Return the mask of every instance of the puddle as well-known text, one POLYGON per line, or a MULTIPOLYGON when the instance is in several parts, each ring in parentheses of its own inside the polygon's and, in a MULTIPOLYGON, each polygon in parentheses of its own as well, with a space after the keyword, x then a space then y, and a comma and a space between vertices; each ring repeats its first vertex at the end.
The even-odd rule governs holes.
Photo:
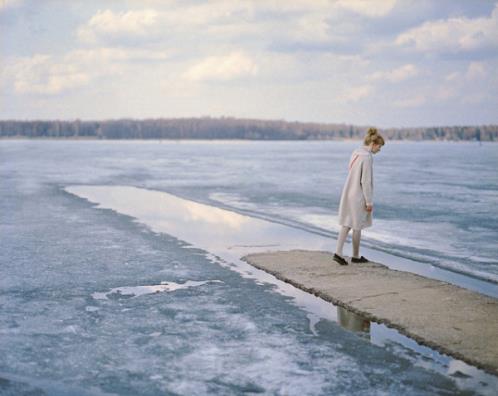
POLYGON ((155 294, 163 292, 169 292, 203 285, 209 283, 224 283, 220 280, 192 281, 189 280, 182 284, 171 282, 162 282, 158 285, 128 286, 114 288, 107 292, 96 292, 91 295, 96 300, 108 300, 110 295, 115 297, 124 296, 131 298, 149 294, 155 294))

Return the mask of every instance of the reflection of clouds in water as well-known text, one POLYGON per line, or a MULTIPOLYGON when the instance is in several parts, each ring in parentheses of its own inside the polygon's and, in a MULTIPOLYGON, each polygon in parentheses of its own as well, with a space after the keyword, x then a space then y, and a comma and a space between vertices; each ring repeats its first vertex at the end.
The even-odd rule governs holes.
POLYGON ((277 244, 274 240, 277 235, 285 235, 284 240, 291 242, 317 239, 312 235, 304 235, 300 231, 274 224, 226 210, 186 200, 164 192, 147 190, 129 186, 87 186, 68 186, 64 190, 98 204, 98 208, 109 209, 134 217, 136 221, 145 225, 153 231, 165 233, 171 235, 212 252, 221 250, 226 251, 227 246, 241 245, 264 246, 277 244))
POLYGON ((201 221, 218 225, 221 223, 229 227, 237 230, 241 228, 244 224, 248 222, 248 218, 233 212, 211 207, 193 202, 185 202, 181 204, 193 221, 201 221))
POLYGON ((372 322, 370 329, 370 338, 371 342, 382 347, 386 347, 393 352, 402 355, 416 366, 440 372, 445 374, 452 378, 457 384, 460 389, 467 390, 478 390, 478 394, 493 396, 496 394, 497 377, 464 362, 440 353, 426 346, 418 344, 415 340, 401 334, 397 330, 390 328, 385 325, 372 322))
POLYGON ((461 389, 473 389, 478 388, 483 395, 496 395, 496 389, 491 384, 496 383, 496 377, 474 367, 469 365, 462 361, 458 360, 451 360, 448 365, 448 374, 451 376, 461 389), (482 384, 487 384, 489 388, 483 388, 482 384))
POLYGON ((116 186, 114 190, 109 191, 110 197, 123 202, 123 194, 126 194, 128 204, 134 205, 135 209, 140 211, 143 218, 155 221, 166 218, 171 219, 176 223, 180 221, 184 223, 195 223, 195 227, 211 226, 215 225, 219 227, 227 227, 234 230, 239 230, 250 220, 248 217, 232 212, 212 207, 196 202, 184 200, 166 193, 156 191, 144 190, 129 186, 116 186))

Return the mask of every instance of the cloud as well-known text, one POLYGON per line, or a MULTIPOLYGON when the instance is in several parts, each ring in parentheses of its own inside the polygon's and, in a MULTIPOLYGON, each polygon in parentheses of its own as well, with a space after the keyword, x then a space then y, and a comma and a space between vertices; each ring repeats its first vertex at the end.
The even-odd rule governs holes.
POLYGON ((396 38, 395 43, 399 46, 414 49, 421 52, 450 53, 459 53, 475 51, 489 51, 498 48, 498 4, 497 4, 489 17, 479 18, 471 18, 461 17, 427 22, 419 26, 409 30, 401 34, 396 38))
POLYGON ((359 86, 354 86, 349 88, 344 97, 344 100, 350 102, 356 102, 361 100, 369 96, 370 96, 373 91, 373 87, 370 85, 361 85, 359 86))
POLYGON ((488 96, 486 87, 487 88, 494 85, 492 81, 488 80, 489 75, 488 70, 488 66, 483 62, 477 62, 470 62, 465 70, 452 72, 445 76, 436 92, 435 97, 440 100, 447 100, 452 98, 459 97, 463 103, 474 103, 474 105, 488 96))
POLYGON ((169 53, 137 49, 107 48, 73 50, 61 57, 45 54, 36 54, 30 57, 21 57, 10 59, 3 68, 3 79, 10 81, 15 93, 20 94, 55 95, 71 90, 83 87, 88 85, 97 79, 104 76, 116 76, 123 73, 129 62, 163 61, 169 58, 169 53))
POLYGON ((102 38, 113 39, 144 37, 150 37, 150 35, 156 32, 159 27, 159 13, 152 9, 146 9, 142 10, 136 10, 118 13, 115 13, 110 10, 99 10, 96 14, 91 17, 89 21, 78 29, 78 38, 83 41, 93 43, 102 38))
POLYGON ((19 6, 22 4, 23 0, 0 0, 0 12, 1 12, 10 8, 14 8, 19 6))
POLYGON ((158 7, 138 10, 131 10, 124 12, 115 12, 111 10, 100 10, 78 29, 78 38, 84 42, 93 43, 119 42, 123 44, 127 41, 134 43, 142 43, 154 38, 166 40, 176 34, 184 34, 188 35, 197 34, 205 35, 210 28, 221 26, 228 24, 233 26, 235 21, 243 22, 252 19, 254 6, 249 2, 238 2, 221 0, 191 5, 180 3, 169 3, 165 4, 160 2, 151 2, 158 7))
POLYGON ((293 38, 300 41, 327 42, 330 38, 330 27, 326 20, 326 16, 318 14, 312 14, 310 15, 306 15, 298 19, 296 24, 296 28, 291 30, 289 35, 293 38))
POLYGON ((29 93, 50 95, 59 93, 69 89, 79 87, 89 82, 90 76, 83 70, 70 63, 55 63, 52 56, 47 55, 38 54, 28 58, 22 58, 17 60, 5 68, 4 73, 7 77, 11 77, 15 92, 19 94, 25 94, 29 93))
POLYGON ((240 51, 232 52, 227 55, 217 56, 210 56, 200 61, 189 68, 183 75, 185 79, 193 81, 204 81, 208 80, 225 81, 254 76, 258 73, 258 67, 254 60, 244 53, 240 51))
POLYGON ((474 61, 469 63, 465 72, 458 71, 452 72, 446 75, 444 79, 445 81, 454 83, 461 82, 470 82, 483 81, 488 75, 488 69, 487 65, 483 62, 478 62, 474 61))
POLYGON ((245 1, 213 0, 208 2, 194 3, 171 2, 164 6, 159 2, 147 3, 148 9, 117 12, 110 10, 100 10, 78 29, 78 37, 83 42, 104 45, 142 45, 153 39, 159 42, 180 42, 188 48, 199 45, 199 37, 205 42, 224 41, 249 42, 258 47, 298 47, 314 49, 339 46, 346 52, 354 51, 349 44, 351 40, 362 41, 358 34, 363 28, 356 19, 364 17, 375 18, 387 15, 396 3, 396 0, 378 0, 374 2, 365 0, 314 0, 264 1, 245 1))
POLYGON ((98 48, 86 49, 80 49, 71 51, 65 58, 71 62, 77 62, 81 64, 94 65, 115 63, 138 62, 161 61, 168 60, 173 54, 173 50, 160 50, 133 48, 111 47, 96 47, 98 48))
POLYGON ((383 72, 377 72, 368 77, 372 80, 384 80, 388 81, 392 83, 396 83, 415 77, 419 74, 419 70, 415 65, 411 64, 407 64, 397 68, 389 71, 383 72))
POLYGON ((386 16, 394 7, 397 0, 340 0, 336 2, 336 6, 352 11, 365 16, 374 18, 386 16))
POLYGON ((473 61, 468 63, 465 67, 460 70, 452 72, 446 75, 441 85, 439 95, 439 99, 444 100, 452 100, 447 103, 463 105, 467 109, 468 113, 475 113, 487 107, 492 107, 491 114, 496 114, 495 110, 497 105, 498 80, 497 76, 494 72, 498 66, 496 62, 484 61, 477 62, 473 61))

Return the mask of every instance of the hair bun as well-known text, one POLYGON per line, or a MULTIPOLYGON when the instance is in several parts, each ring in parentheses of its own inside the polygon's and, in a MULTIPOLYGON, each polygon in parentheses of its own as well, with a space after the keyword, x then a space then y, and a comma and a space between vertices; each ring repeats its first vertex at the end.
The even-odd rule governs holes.
POLYGON ((370 127, 367 132, 364 139, 364 145, 369 145, 372 143, 383 145, 385 144, 384 138, 379 134, 378 130, 374 127, 370 127))
POLYGON ((370 127, 372 128, 369 128, 367 132, 368 136, 373 136, 378 135, 378 130, 376 128, 370 127))

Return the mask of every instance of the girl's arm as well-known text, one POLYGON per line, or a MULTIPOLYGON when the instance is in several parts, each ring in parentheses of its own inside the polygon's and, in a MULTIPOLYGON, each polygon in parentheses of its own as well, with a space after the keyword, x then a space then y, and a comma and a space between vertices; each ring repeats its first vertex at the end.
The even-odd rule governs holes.
POLYGON ((371 157, 367 155, 362 162, 362 168, 360 184, 361 184, 362 190, 366 203, 366 205, 371 206, 373 205, 373 161, 371 157))

